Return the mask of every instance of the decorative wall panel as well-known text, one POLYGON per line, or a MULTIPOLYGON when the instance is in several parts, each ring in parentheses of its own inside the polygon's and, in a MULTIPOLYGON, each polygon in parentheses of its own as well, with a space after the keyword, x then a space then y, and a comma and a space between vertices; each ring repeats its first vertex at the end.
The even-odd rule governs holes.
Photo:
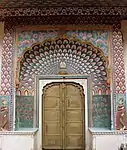
POLYGON ((115 75, 114 81, 115 79, 115 83, 116 89, 115 87, 116 93, 117 94, 124 94, 126 89, 125 86, 125 73, 124 62, 124 58, 123 54, 124 56, 123 48, 122 33, 121 34, 120 30, 116 31, 114 31, 113 34, 113 49, 114 49, 113 53, 113 57, 114 65, 115 65, 113 69, 115 72, 114 77, 115 75))
POLYGON ((11 93, 12 85, 12 78, 13 72, 12 68, 13 56, 12 49, 13 51, 13 43, 14 45, 13 40, 14 40, 13 33, 14 35, 13 30, 9 29, 11 30, 5 30, 5 34, 3 42, 3 46, 2 59, 2 73, 1 77, 2 79, 1 84, 1 88, 2 90, 0 92, 1 95, 9 95, 13 93, 11 93))
MULTIPOLYGON (((109 31, 103 30, 77 30, 69 31, 63 30, 65 31, 61 31, 61 33, 69 37, 70 38, 74 38, 89 42, 90 42, 95 46, 99 48, 103 51, 105 56, 108 56, 109 48, 110 43, 107 41, 111 40, 109 38, 109 31)), ((27 30, 22 30, 17 33, 18 43, 18 49, 17 47, 18 53, 18 57, 20 57, 21 56, 24 49, 27 48, 31 48, 32 45, 38 42, 43 42, 45 40, 49 39, 53 39, 59 36, 60 32, 59 30, 50 30, 44 31, 40 30, 40 31, 35 30, 31 30, 25 31, 27 30)))
POLYGON ((15 121, 16 125, 16 129, 23 128, 32 128, 33 126, 33 117, 34 101, 34 97, 32 96, 16 96, 16 119, 15 121))
POLYGON ((13 61, 14 44, 14 33, 12 29, 7 30, 7 28, 4 32, 3 46, 2 55, 2 62, 1 79, 1 86, 0 95, 7 96, 11 97, 10 98, 9 107, 11 113, 10 118, 10 129, 12 129, 13 123, 12 124, 13 120, 13 105, 12 98, 14 94, 13 89, 13 61))
POLYGON ((93 98, 93 102, 92 100, 93 104, 93 121, 94 127, 110 128, 111 126, 111 96, 109 95, 94 95, 93 98))
MULTIPOLYGON (((112 39, 113 43, 112 48, 113 46, 113 65, 114 63, 113 69, 114 75, 113 73, 113 78, 114 82, 113 80, 114 86, 116 88, 112 89, 114 90, 114 98, 115 100, 113 101, 114 105, 114 109, 115 123, 116 121, 116 113, 118 104, 120 99, 119 95, 123 95, 121 97, 123 98, 125 96, 126 89, 125 80, 125 75, 124 58, 124 54, 123 47, 122 34, 120 30, 117 29, 119 28, 115 28, 115 30, 113 32, 112 39)), ((125 104, 125 97, 124 99, 123 99, 125 104)))

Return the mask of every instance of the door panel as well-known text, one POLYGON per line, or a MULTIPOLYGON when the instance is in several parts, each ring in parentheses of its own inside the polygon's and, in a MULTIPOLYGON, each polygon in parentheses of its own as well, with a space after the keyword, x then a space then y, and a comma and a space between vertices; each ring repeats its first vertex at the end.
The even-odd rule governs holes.
POLYGON ((49 85, 51 86, 47 86, 44 90, 43 99, 43 148, 48 149, 60 149, 62 148, 61 135, 61 124, 60 109, 61 111, 60 102, 59 85, 49 85))
POLYGON ((67 127, 67 133, 65 134, 70 135, 77 135, 77 134, 81 135, 83 131, 82 130, 82 123, 78 122, 80 123, 76 122, 69 122, 65 125, 67 125, 66 129, 67 127))
POLYGON ((50 136, 45 136, 45 138, 43 140, 43 148, 46 149, 51 149, 49 150, 56 149, 54 150, 58 149, 62 149, 61 148, 60 144, 61 146, 60 137, 59 135, 48 135, 50 136))
POLYGON ((70 110, 69 108, 66 112, 67 116, 66 120, 67 118, 67 122, 72 121, 82 121, 82 114, 81 116, 82 110, 76 110, 75 112, 75 109, 70 110))
POLYGON ((83 141, 82 134, 81 136, 79 135, 72 136, 74 135, 70 136, 71 135, 67 136, 67 140, 66 149, 70 149, 75 150, 80 149, 78 150, 83 150, 84 148, 82 145, 83 141))
POLYGON ((74 94, 73 93, 70 94, 73 94, 73 95, 71 95, 68 93, 70 89, 68 87, 67 91, 68 90, 67 94, 69 95, 66 96, 67 106, 68 109, 71 108, 69 109, 73 108, 71 109, 77 108, 81 109, 82 107, 82 101, 81 103, 82 99, 80 96, 81 95, 75 95, 75 92, 74 94))
POLYGON ((59 109, 60 105, 59 107, 60 97, 54 96, 45 95, 46 99, 45 104, 45 108, 54 108, 57 109, 55 108, 59 109))
POLYGON ((66 105, 66 112, 65 110, 66 116, 66 140, 67 138, 66 145, 66 149, 83 149, 84 147, 84 114, 84 101, 83 90, 80 86, 76 84, 68 83, 66 86, 66 95, 65 99, 66 105))
POLYGON ((61 133, 60 132, 60 125, 58 121, 58 123, 54 123, 53 121, 53 123, 51 122, 50 124, 46 124, 45 127, 45 128, 47 135, 49 135, 53 134, 53 135, 61 133))
POLYGON ((59 122, 60 115, 59 111, 60 113, 60 110, 48 109, 46 109, 44 113, 44 117, 46 122, 48 121, 59 122))
POLYGON ((83 89, 80 85, 73 83, 51 83, 44 88, 43 97, 43 148, 48 149, 65 149, 63 150, 72 149, 84 149, 84 100, 83 89))

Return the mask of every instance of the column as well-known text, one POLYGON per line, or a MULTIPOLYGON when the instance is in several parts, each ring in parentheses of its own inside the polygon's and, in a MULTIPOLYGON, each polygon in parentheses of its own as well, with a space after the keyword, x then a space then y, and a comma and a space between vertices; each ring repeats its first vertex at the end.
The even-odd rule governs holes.
POLYGON ((123 38, 121 30, 121 26, 120 23, 122 22, 117 21, 116 22, 115 21, 113 25, 112 38, 112 57, 113 61, 112 65, 113 73, 112 71, 113 77, 113 100, 112 98, 113 102, 114 116, 114 129, 116 129, 117 128, 116 123, 116 119, 117 109, 119 102, 119 101, 121 98, 125 101, 123 102, 126 103, 125 95, 126 91, 125 78, 125 68, 124 57, 124 53, 123 38))

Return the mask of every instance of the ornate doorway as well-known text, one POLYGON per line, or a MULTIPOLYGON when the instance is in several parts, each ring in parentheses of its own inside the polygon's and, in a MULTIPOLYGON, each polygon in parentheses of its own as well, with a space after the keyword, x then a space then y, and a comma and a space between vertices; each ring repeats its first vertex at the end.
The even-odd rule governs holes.
POLYGON ((85 118, 84 109, 85 106, 84 95, 83 87, 80 85, 76 83, 72 82, 60 82, 56 83, 51 83, 45 86, 43 90, 43 94, 42 96, 43 102, 43 106, 42 131, 42 145, 43 149, 72 149, 84 149, 85 138, 84 137, 84 126, 85 128, 84 122, 85 118))

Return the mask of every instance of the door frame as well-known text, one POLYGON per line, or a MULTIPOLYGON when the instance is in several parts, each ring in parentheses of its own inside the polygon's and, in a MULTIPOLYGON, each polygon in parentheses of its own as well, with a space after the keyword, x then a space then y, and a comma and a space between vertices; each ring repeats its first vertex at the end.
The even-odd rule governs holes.
POLYGON ((34 113, 34 126, 35 128, 38 127, 38 133, 37 137, 38 139, 39 149, 42 149, 42 98, 43 90, 44 86, 45 86, 50 83, 57 82, 71 82, 78 83, 82 86, 83 86, 85 98, 85 109, 84 107, 85 113, 85 131, 84 130, 85 138, 85 147, 87 148, 89 143, 88 138, 88 127, 91 127, 92 125, 92 95, 92 83, 91 76, 85 75, 38 75, 40 76, 36 76, 35 81, 36 86, 35 87, 35 91, 34 108, 35 112, 34 113), (35 123, 38 122, 38 125, 35 123), (89 121, 88 119, 89 117, 89 121))

